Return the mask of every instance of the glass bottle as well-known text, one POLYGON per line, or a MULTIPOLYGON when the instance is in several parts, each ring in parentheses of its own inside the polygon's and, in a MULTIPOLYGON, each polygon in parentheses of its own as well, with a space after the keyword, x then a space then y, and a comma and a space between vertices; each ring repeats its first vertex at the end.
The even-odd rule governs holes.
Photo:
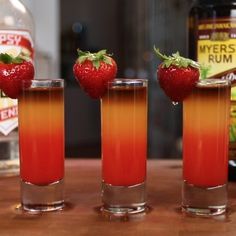
MULTIPOLYGON (((33 42, 34 28, 32 16, 28 10, 21 1, 17 0, 0 0, 0 53, 7 53, 12 55, 17 56, 21 51, 29 55, 32 60, 34 55, 34 47, 33 42)), ((18 139, 18 114, 17 99, 11 99, 5 96, 5 95, 1 90, 0 95, 0 176, 6 176, 18 174, 19 170, 19 162, 18 139)))

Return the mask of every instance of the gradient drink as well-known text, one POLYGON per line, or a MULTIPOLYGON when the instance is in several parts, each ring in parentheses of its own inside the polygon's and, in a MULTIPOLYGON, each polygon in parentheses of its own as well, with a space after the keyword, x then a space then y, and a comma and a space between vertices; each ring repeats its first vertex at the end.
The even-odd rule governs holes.
MULTIPOLYGON (((185 188, 201 192, 203 195, 198 194, 198 201, 203 197, 202 202, 206 200, 212 199, 208 206, 214 206, 217 210, 217 203, 213 203, 219 196, 216 191, 225 191, 225 187, 227 183, 228 171, 228 143, 229 139, 228 135, 229 123, 230 95, 230 89, 229 82, 225 80, 208 79, 200 81, 192 92, 191 95, 184 100, 183 115, 183 175, 185 188)), ((227 199, 223 199, 224 205, 221 201, 221 206, 226 205, 227 199)), ((204 207, 204 203, 199 203, 198 208, 204 207)), ((194 203, 190 204, 187 204, 193 207, 194 203)), ((194 195, 192 191, 192 196, 194 199, 194 195)))

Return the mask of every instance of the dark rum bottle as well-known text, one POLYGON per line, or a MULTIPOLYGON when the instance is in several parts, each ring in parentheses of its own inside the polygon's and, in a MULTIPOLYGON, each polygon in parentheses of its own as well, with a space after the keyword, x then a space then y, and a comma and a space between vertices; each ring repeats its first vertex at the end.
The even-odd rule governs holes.
POLYGON ((208 78, 219 78, 231 80, 232 87, 231 92, 231 102, 230 123, 229 138, 230 136, 229 153, 229 180, 236 180, 236 0, 196 0, 190 10, 188 22, 189 37, 188 43, 189 57, 202 63, 208 66, 209 64, 208 78))

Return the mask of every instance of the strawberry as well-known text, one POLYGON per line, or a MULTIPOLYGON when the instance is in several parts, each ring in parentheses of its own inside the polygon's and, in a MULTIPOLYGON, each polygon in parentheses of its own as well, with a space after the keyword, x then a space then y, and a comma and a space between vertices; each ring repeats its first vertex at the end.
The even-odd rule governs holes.
POLYGON ((154 49, 158 57, 159 57, 164 61, 158 66, 157 75, 159 82, 160 86, 164 91, 169 98, 174 102, 181 102, 189 95, 199 79, 200 73, 200 65, 196 62, 187 58, 181 57, 178 52, 171 55, 173 56, 168 56, 161 54, 159 50, 154 47, 154 49))
POLYGON ((13 99, 18 97, 20 93, 22 85, 22 80, 32 80, 34 77, 34 67, 32 63, 22 54, 20 54, 16 57, 14 57, 6 53, 1 53, 0 56, 0 88, 8 97, 13 98, 13 99))
POLYGON ((117 66, 115 61, 111 58, 109 54, 106 53, 106 50, 102 50, 96 53, 84 52, 78 49, 78 53, 79 57, 73 67, 73 71, 76 79, 85 92, 91 97, 95 99, 102 97, 106 90, 108 81, 112 81, 115 77, 117 72, 117 66))

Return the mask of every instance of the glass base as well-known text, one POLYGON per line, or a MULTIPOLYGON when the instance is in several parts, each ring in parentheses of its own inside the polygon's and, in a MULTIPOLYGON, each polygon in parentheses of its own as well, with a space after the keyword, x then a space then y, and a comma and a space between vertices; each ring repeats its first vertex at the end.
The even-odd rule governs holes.
POLYGON ((117 216, 121 216, 125 215, 141 213, 146 211, 146 186, 145 182, 136 185, 130 186, 115 186, 102 182, 102 201, 104 205, 101 209, 101 211, 117 216))
POLYGON ((21 180, 21 205, 23 210, 30 211, 34 211, 44 212, 60 210, 64 207, 64 181, 62 180, 53 183, 48 185, 41 186, 32 184, 21 180))
POLYGON ((219 186, 213 187, 203 188, 205 187, 199 187, 189 184, 185 181, 184 180, 182 191, 182 209, 184 212, 196 215, 203 216, 213 216, 222 214, 226 212, 228 198, 227 197, 227 184, 219 186))

